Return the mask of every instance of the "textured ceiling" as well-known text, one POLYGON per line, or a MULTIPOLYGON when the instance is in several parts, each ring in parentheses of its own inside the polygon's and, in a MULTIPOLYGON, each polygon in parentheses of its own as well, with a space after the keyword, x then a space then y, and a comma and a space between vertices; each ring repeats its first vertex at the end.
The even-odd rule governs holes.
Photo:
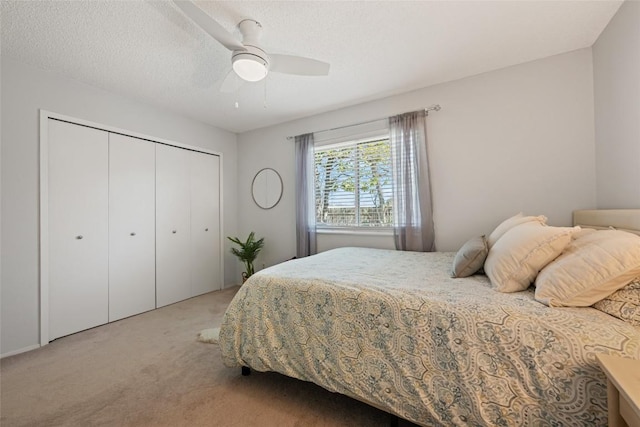
POLYGON ((219 86, 230 69, 230 52, 196 26, 171 1, 1 1, 1 48, 4 55, 146 103, 163 107, 230 131, 241 132, 323 112, 592 45, 620 6, 621 1, 366 1, 239 1, 195 2, 240 39, 236 24, 245 17, 257 20, 263 24, 262 46, 269 52, 307 56, 331 63, 330 75, 326 77, 304 77, 272 73, 262 82, 245 84, 236 92, 229 94, 219 93, 219 86))

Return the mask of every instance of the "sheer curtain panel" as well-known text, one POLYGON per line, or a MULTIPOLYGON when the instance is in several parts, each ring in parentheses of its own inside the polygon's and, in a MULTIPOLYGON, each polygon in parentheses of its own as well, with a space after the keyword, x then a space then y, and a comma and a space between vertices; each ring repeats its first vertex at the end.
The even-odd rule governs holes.
POLYGON ((316 238, 314 175, 314 137, 312 133, 295 136, 296 166, 296 232, 297 246, 296 257, 303 257, 317 253, 316 238))
POLYGON ((426 133, 426 110, 421 110, 394 116, 389 118, 390 139, 392 152, 393 173, 394 213, 394 236, 396 249, 402 250, 428 252, 435 250, 435 237, 433 219, 431 190, 429 172, 426 133))

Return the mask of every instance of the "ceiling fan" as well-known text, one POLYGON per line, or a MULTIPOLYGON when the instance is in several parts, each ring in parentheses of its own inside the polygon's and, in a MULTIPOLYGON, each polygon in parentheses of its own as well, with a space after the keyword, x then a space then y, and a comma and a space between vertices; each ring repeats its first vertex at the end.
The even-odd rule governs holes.
POLYGON ((191 1, 187 0, 174 0, 174 2, 184 13, 188 17, 221 44, 232 52, 231 60, 233 72, 229 73, 223 82, 220 91, 225 92, 233 91, 234 73, 243 80, 251 82, 256 82, 265 78, 269 72, 274 72, 307 76, 326 76, 329 72, 330 64, 310 58, 288 55, 268 53, 261 48, 259 41, 262 29, 262 25, 257 21, 250 19, 243 20, 237 25, 242 35, 242 43, 238 40, 221 25, 191 1))

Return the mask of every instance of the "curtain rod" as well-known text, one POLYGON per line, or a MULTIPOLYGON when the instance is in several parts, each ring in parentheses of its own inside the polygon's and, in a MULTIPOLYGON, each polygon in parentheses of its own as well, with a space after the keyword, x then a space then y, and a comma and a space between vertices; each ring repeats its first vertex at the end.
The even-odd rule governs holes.
MULTIPOLYGON (((325 132, 330 131, 341 129, 354 126, 366 124, 371 123, 382 120, 389 117, 383 117, 381 118, 375 119, 357 123, 348 125, 341 126, 314 132, 313 133, 325 132)), ((438 103, 428 107, 424 109, 427 116, 429 111, 440 111, 441 107, 438 103)), ((290 140, 295 139, 295 136, 289 136, 285 139, 290 140)), ((406 114, 405 112, 400 114, 406 114)))

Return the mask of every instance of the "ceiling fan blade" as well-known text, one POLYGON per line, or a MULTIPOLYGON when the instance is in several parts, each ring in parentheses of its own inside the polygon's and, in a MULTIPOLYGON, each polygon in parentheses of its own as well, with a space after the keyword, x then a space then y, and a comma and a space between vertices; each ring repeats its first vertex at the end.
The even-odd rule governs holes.
POLYGON ((238 91, 244 82, 233 70, 230 70, 223 81, 220 87, 219 91, 223 93, 232 93, 238 91))
POLYGON ((210 16, 192 2, 187 0, 174 0, 174 2, 186 15, 206 32, 228 49, 231 50, 246 50, 243 44, 239 41, 230 33, 210 16))
POLYGON ((269 54, 269 61, 270 63, 269 70, 275 72, 307 76, 325 76, 329 74, 330 64, 313 59, 298 56, 275 54, 269 54))

